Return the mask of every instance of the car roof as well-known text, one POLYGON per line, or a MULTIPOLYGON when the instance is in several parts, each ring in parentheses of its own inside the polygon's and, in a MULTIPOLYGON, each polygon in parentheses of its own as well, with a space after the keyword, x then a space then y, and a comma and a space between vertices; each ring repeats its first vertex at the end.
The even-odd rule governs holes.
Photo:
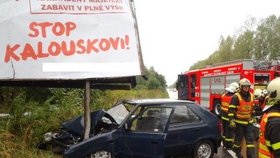
POLYGON ((192 101, 182 100, 171 99, 165 98, 159 98, 155 99, 137 99, 127 100, 124 102, 131 104, 143 105, 150 104, 159 104, 174 103, 193 103, 192 101))

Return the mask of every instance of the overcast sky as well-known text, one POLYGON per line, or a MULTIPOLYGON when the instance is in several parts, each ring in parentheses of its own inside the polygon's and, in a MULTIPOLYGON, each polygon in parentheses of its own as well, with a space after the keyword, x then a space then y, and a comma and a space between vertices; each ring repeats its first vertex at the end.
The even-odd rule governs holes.
POLYGON ((171 0, 134 0, 135 4, 137 18, 140 35, 140 39, 143 57, 145 66, 149 68, 153 66, 157 72, 165 76, 168 85, 172 84, 177 80, 177 75, 189 69, 191 65, 200 60, 204 60, 216 50, 218 49, 220 37, 222 36, 235 35, 238 31, 251 16, 259 20, 266 18, 270 15, 280 16, 280 0, 171 0))

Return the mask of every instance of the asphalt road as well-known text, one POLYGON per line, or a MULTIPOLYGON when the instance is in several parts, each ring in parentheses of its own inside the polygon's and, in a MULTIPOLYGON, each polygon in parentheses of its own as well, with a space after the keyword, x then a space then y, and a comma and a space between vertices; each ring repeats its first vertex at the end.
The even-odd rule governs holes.
POLYGON ((222 146, 218 149, 218 153, 214 155, 214 158, 235 158, 234 153, 233 155, 233 151, 223 149, 223 146, 222 146))
POLYGON ((168 93, 170 99, 178 99, 178 93, 176 89, 174 88, 168 88, 166 89, 168 93))

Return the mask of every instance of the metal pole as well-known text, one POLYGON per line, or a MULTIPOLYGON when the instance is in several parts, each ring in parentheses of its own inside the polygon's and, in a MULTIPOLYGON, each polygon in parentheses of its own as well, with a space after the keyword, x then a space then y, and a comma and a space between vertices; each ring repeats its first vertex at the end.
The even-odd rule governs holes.
POLYGON ((142 55, 142 51, 140 41, 139 32, 137 20, 136 15, 136 11, 134 3, 134 0, 130 0, 130 8, 132 12, 132 15, 135 21, 134 26, 136 34, 137 39, 136 37, 138 43, 137 44, 138 48, 138 52, 140 65, 141 74, 144 74, 144 64, 142 55))
POLYGON ((84 140, 88 139, 89 137, 91 123, 90 116, 90 81, 88 80, 85 81, 84 98, 84 140))

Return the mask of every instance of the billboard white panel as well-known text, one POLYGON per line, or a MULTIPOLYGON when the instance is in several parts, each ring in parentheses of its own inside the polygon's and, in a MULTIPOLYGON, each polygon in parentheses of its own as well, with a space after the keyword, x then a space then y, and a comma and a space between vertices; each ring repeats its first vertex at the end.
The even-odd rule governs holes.
POLYGON ((140 75, 142 60, 139 50, 137 34, 135 28, 135 20, 133 17, 129 0, 13 0, 15 1, 0 0, 0 80, 23 79, 78 79, 91 78, 120 77, 140 75))

